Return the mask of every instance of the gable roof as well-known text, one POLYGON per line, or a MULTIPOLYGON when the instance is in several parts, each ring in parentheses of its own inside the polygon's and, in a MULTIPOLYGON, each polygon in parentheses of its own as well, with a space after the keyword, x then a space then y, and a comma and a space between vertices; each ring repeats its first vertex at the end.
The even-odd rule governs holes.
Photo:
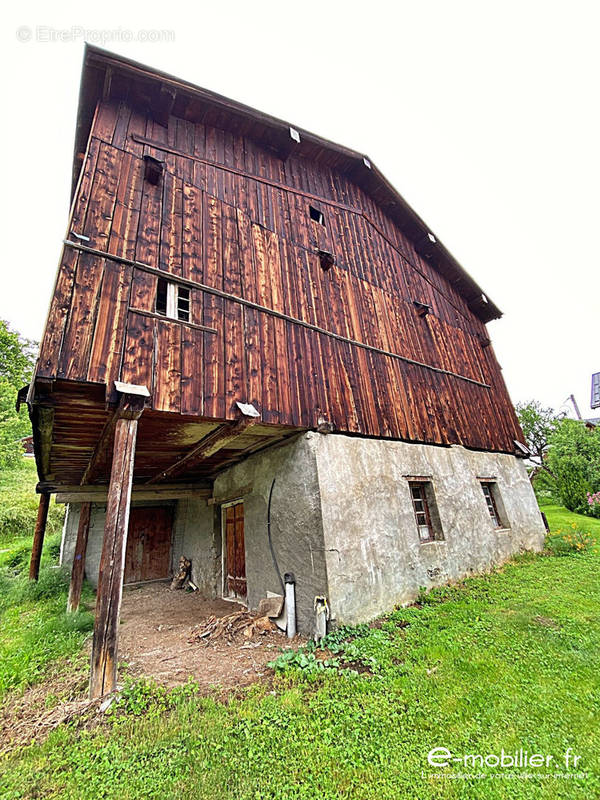
POLYGON ((171 113, 218 128, 232 129, 278 151, 284 158, 292 152, 339 170, 361 186, 412 241, 421 255, 450 282, 466 301, 472 312, 484 322, 501 317, 502 313, 424 222, 367 156, 318 136, 294 125, 213 92, 92 45, 85 45, 76 127, 72 192, 74 192, 97 101, 110 92, 113 96, 126 96, 166 117, 171 113), (293 137, 292 130, 299 135, 299 141, 293 137))

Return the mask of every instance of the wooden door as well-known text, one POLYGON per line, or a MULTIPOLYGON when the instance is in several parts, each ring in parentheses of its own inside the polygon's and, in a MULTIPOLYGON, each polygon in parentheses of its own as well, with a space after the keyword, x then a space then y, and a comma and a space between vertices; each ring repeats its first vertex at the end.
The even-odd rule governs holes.
POLYGON ((245 562, 244 517, 244 506, 242 501, 224 509, 225 517, 225 540, 226 538, 224 573, 226 577, 225 584, 225 596, 235 598, 245 601, 247 596, 247 588, 245 562))
POLYGON ((172 526, 173 522, 173 509, 169 507, 140 507, 130 509, 130 514, 125 564, 124 583, 131 583, 143 581, 168 578, 170 571, 172 526))

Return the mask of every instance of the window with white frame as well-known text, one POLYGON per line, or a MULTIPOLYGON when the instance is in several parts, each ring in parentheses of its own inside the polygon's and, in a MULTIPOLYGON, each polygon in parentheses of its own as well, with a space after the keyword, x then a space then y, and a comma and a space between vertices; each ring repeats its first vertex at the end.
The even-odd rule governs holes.
POLYGON ((503 515, 501 499, 499 495, 498 488, 495 482, 489 481, 481 481, 481 486, 486 503, 489 515, 495 528, 499 529, 507 527, 503 519, 503 515))
POLYGON ((174 319, 186 322, 191 322, 191 308, 190 289, 182 285, 160 278, 157 282, 156 300, 155 309, 156 313, 174 319))
POLYGON ((414 513, 420 542, 425 543, 444 539, 442 532, 431 482, 419 480, 421 481, 409 481, 409 486, 414 513))

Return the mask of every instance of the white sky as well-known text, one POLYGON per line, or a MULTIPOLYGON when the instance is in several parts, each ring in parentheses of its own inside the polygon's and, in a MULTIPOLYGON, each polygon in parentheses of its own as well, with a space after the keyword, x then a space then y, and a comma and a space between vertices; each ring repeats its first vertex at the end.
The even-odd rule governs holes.
POLYGON ((597 1, 509 0, 399 0, 395 2, 228 0, 224 3, 104 2, 98 4, 25 2, 4 10, 2 52, 4 78, 2 131, 4 252, 0 315, 29 338, 41 337, 67 219, 76 108, 84 37, 101 46, 248 104, 318 134, 367 153, 504 313, 504 317, 488 326, 514 402, 536 398, 557 409, 573 391, 584 416, 589 416, 590 373, 600 370, 600 277, 597 233, 600 216, 600 119, 598 81, 600 73, 600 5, 597 1), (172 30, 174 41, 135 42, 139 30, 172 30), (52 31, 65 31, 72 41, 57 41, 52 31))

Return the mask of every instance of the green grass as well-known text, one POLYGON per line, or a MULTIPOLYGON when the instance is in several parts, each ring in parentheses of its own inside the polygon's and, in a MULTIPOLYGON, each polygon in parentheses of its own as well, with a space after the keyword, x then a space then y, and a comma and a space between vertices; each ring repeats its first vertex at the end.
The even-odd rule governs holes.
MULTIPOLYGON (((347 650, 354 660, 371 664, 373 673, 357 675, 293 670, 224 703, 199 696, 193 684, 171 693, 146 683, 129 685, 119 706, 103 725, 85 728, 75 723, 57 728, 44 743, 20 750, 0 762, 0 797, 97 798, 219 798, 352 799, 445 798, 588 798, 600 796, 599 656, 600 626, 598 607, 600 552, 596 549, 564 557, 524 555, 494 573, 422 596, 422 606, 395 610, 377 630, 360 626, 347 650), (436 778, 426 759, 429 748, 445 746, 457 754, 525 750, 554 756, 558 765, 568 747, 581 757, 579 767, 588 778, 511 780, 436 778)), ((576 523, 600 539, 600 521, 574 515, 557 507, 544 507, 553 531, 576 523)), ((455 763, 444 771, 454 777, 464 769, 455 763)))
MULTIPOLYGON (((0 705, 10 692, 21 691, 45 678, 50 666, 67 668, 67 660, 80 656, 83 642, 92 624, 92 616, 84 612, 68 616, 65 611, 68 589, 68 575, 57 567, 60 545, 60 530, 64 509, 51 504, 41 564, 40 578, 37 583, 30 582, 27 577, 34 525, 39 497, 35 494, 36 473, 33 461, 23 459, 15 469, 0 472, 0 705)), ((84 600, 90 601, 93 595, 86 586, 84 600)))
MULTIPOLYGON (((15 468, 7 469, 0 469, 0 550, 12 546, 15 539, 31 540, 37 514, 39 498, 35 491, 37 476, 34 460, 22 458, 15 468)), ((49 536, 60 533, 64 516, 64 507, 57 506, 53 501, 50 506, 47 525, 47 532, 49 536)))
POLYGON ((574 524, 589 531, 600 539, 600 519, 590 517, 573 513, 561 506, 555 505, 544 505, 543 510, 546 515, 552 532, 560 529, 565 530, 574 524))

